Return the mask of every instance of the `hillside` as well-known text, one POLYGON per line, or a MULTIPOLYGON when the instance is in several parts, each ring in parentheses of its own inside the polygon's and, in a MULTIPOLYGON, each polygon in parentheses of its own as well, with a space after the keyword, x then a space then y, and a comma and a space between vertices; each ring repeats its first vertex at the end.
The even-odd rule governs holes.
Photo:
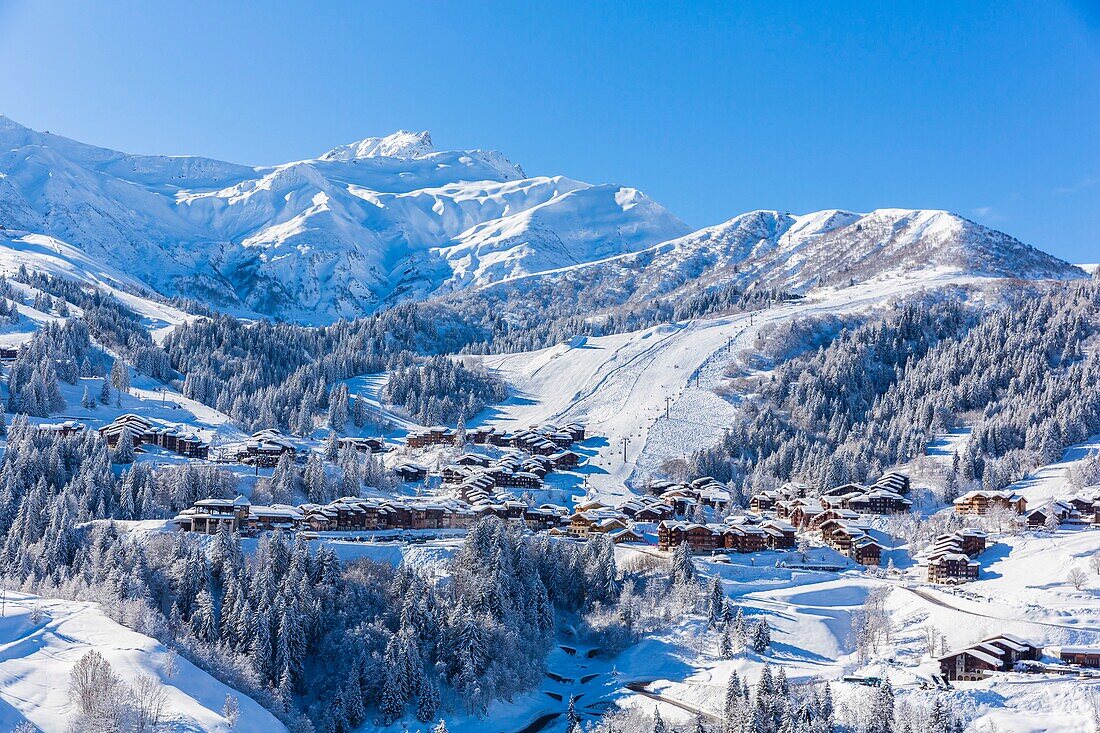
POLYGON ((71 724, 80 729, 78 711, 68 692, 70 670, 88 651, 95 650, 105 658, 124 685, 133 687, 142 676, 151 678, 164 696, 164 711, 161 730, 224 733, 232 729, 222 713, 227 694, 239 699, 240 718, 232 731, 264 733, 287 730, 284 726, 258 703, 219 682, 183 658, 177 657, 173 674, 167 649, 154 639, 131 630, 109 619, 96 604, 47 599, 5 591, 0 620, 0 729, 8 731, 25 719, 43 731, 64 731, 71 724))

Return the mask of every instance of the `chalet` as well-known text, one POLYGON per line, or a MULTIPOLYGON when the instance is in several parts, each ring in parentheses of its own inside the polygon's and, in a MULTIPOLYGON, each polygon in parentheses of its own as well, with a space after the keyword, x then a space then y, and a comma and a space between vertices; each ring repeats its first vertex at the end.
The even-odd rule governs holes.
POLYGON ((1018 662, 1027 660, 1036 661, 1042 656, 1042 648, 1022 638, 1009 634, 1002 634, 982 640, 981 645, 991 645, 1004 651, 1003 656, 1007 665, 1007 669, 1011 669, 1018 662))
POLYGON ((1065 521, 1074 513, 1075 509, 1071 503, 1065 501, 1055 500, 1044 506, 1029 510, 1023 513, 1024 520, 1027 526, 1032 528, 1045 526, 1052 517, 1055 523, 1060 524, 1065 521))
POLYGON ((491 459, 487 456, 477 453, 464 453, 455 460, 458 465, 470 467, 486 467, 490 465, 491 459))
POLYGON ((1060 648, 1059 657, 1063 663, 1085 667, 1095 668, 1100 667, 1100 646, 1064 646, 1060 648))
POLYGON ((908 512, 912 506, 912 502, 904 498, 899 494, 883 488, 873 488, 862 495, 851 497, 847 503, 847 508, 862 514, 874 514, 878 515, 908 512))
POLYGON ((252 530, 269 530, 280 529, 289 530, 296 529, 305 517, 296 507, 278 505, 270 506, 249 506, 247 529, 252 530))
POLYGON ((854 522, 835 519, 831 519, 822 523, 820 527, 823 541, 831 547, 845 554, 852 548, 852 544, 855 540, 866 536, 870 526, 854 522))
POLYGON ((752 496, 749 502, 749 507, 750 511, 759 514, 772 509, 776 506, 777 500, 774 495, 767 493, 759 493, 752 496))
POLYGON ((639 522, 656 522, 673 517, 673 506, 652 497, 641 497, 632 499, 619 506, 619 510, 624 514, 639 522))
POLYGON ((778 550, 794 548, 796 543, 796 529, 793 525, 781 520, 769 520, 761 523, 761 529, 765 534, 767 545, 770 549, 778 550))
POLYGON ((576 467, 580 462, 580 455, 570 450, 562 450, 548 456, 555 469, 566 469, 576 467))
POLYGON ((12 361, 16 359, 20 351, 20 347, 18 345, 14 346, 8 346, 0 346, 0 361, 12 361))
POLYGON ((285 453, 293 459, 297 454, 297 448, 295 442, 273 429, 265 429, 256 432, 247 440, 229 449, 229 455, 239 462, 266 468, 274 467, 285 453))
POLYGON ((765 530, 760 527, 745 524, 728 526, 722 529, 721 533, 722 547, 744 553, 764 551, 768 547, 768 539, 765 530))
POLYGON ((128 429, 135 446, 140 445, 146 432, 152 428, 152 423, 148 420, 135 414, 124 414, 115 419, 112 423, 99 428, 99 432, 103 437, 109 448, 117 447, 119 437, 124 429, 128 429))
POLYGON ((854 541, 848 553, 850 558, 861 565, 868 566, 879 566, 881 563, 881 553, 884 547, 869 537, 862 537, 854 541))
POLYGON ((422 448, 435 445, 453 445, 455 441, 456 431, 453 429, 441 426, 435 426, 425 430, 412 432, 407 435, 405 441, 408 448, 422 448))
POLYGON ((344 437, 339 439, 340 446, 350 446, 362 453, 370 453, 375 454, 385 452, 388 450, 382 437, 344 437))
POLYGON ((875 483, 872 488, 882 488, 903 496, 908 494, 911 489, 910 480, 908 476, 897 472, 888 472, 878 479, 875 483))
POLYGON ((832 520, 857 523, 861 521, 860 515, 856 512, 849 509, 836 508, 832 509, 824 509, 819 513, 812 515, 807 523, 808 528, 820 530, 825 523, 832 520))
POLYGON ((949 653, 938 659, 941 672, 946 679, 954 681, 974 681, 982 679, 997 671, 1010 671, 1017 663, 1027 660, 1038 660, 1043 649, 1023 639, 1009 634, 1003 634, 995 637, 988 638, 966 649, 949 653))
POLYGON ((615 545, 627 542, 636 543, 640 543, 644 542, 644 538, 633 529, 625 528, 610 532, 609 535, 615 545))
POLYGON ((687 522, 674 522, 666 520, 661 522, 658 528, 658 548, 662 550, 672 550, 686 542, 692 553, 711 552, 725 545, 724 539, 720 533, 705 525, 687 522))
POLYGON ((420 481, 426 478, 427 474, 427 469, 416 464, 410 463, 403 463, 394 468, 394 471, 401 480, 405 482, 413 482, 420 481))
POLYGON ((618 511, 606 509, 593 509, 576 513, 570 518, 568 532, 576 537, 586 537, 594 533, 608 533, 629 527, 629 520, 618 511))
POLYGON ((528 507, 523 510, 523 520, 525 525, 533 531, 542 531, 558 526, 560 519, 560 515, 555 511, 551 509, 542 507, 536 508, 528 507))
POLYGON ((483 445, 489 441, 489 437, 495 432, 495 428, 489 427, 480 427, 467 431, 467 437, 469 442, 480 445, 483 445))
POLYGON ((42 433, 50 433, 64 437, 75 435, 86 431, 86 425, 74 420, 68 420, 60 423, 45 423, 35 426, 36 430, 42 433))
POLYGON ((305 517, 297 508, 282 505, 268 506, 252 505, 244 496, 239 496, 234 499, 205 499, 196 501, 192 507, 180 513, 173 521, 182 530, 214 535, 225 525, 232 531, 251 531, 271 529, 296 529, 305 517))
POLYGON ((807 528, 814 524, 814 520, 826 511, 823 508, 800 504, 792 507, 786 519, 794 526, 798 528, 807 528))
POLYGON ((986 678, 993 672, 1002 670, 1004 665, 1002 657, 994 653, 977 649, 967 649, 942 656, 938 660, 941 672, 948 680, 959 681, 976 681, 986 678))
POLYGON ((931 559, 927 562, 927 580, 932 583, 953 585, 978 580, 980 566, 978 562, 971 559, 963 553, 947 553, 931 559))
POLYGON ((570 434, 574 442, 583 442, 586 438, 586 430, 585 425, 573 422, 563 427, 562 429, 570 434))
POLYGON ((465 466, 457 465, 447 465, 441 471, 441 479, 444 484, 460 484, 472 475, 473 471, 465 466))
POLYGON ((1017 514, 1022 514, 1026 509, 1026 500, 1021 496, 1010 491, 985 491, 978 490, 968 492, 954 500, 955 513, 962 515, 984 515, 998 508, 1012 511, 1017 514))
POLYGON ((944 534, 937 536, 926 553, 926 557, 931 560, 949 554, 963 554, 969 557, 973 557, 984 552, 987 546, 986 533, 970 528, 965 528, 952 533, 944 534))
POLYGON ((192 508, 182 511, 173 521, 181 530, 211 534, 216 534, 222 526, 228 526, 230 530, 235 532, 247 525, 250 503, 245 497, 239 496, 234 499, 205 499, 194 502, 192 508))

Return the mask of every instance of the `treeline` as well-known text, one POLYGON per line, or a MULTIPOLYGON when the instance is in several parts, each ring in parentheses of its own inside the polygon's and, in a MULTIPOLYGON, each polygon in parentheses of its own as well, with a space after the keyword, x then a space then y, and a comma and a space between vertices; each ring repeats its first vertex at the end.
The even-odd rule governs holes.
POLYGON ((785 361, 760 383, 760 398, 747 405, 745 418, 733 426, 720 446, 696 452, 690 463, 695 475, 712 475, 751 486, 766 485, 777 480, 796 479, 824 487, 873 478, 885 468, 921 455, 934 434, 970 423, 974 431, 960 462, 958 475, 950 480, 956 490, 968 484, 1000 489, 1035 466, 1058 458, 1065 447, 1100 431, 1100 392, 1092 388, 1100 374, 1100 357, 1084 348, 1100 326, 1100 285, 1074 282, 1043 293, 1017 292, 1001 307, 978 313, 960 301, 904 303, 858 327, 845 330, 827 346, 785 361))

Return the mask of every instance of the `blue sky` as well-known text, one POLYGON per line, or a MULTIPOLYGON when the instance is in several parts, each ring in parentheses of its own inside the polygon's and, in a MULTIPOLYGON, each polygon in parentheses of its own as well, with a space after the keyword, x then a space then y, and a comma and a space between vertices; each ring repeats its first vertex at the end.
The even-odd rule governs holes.
POLYGON ((499 148, 531 174, 554 174, 637 186, 698 227, 756 207, 798 212, 828 208, 931 207, 957 211, 1073 261, 1100 261, 1100 2, 1084 0, 1030 2, 814 3, 745 2, 561 3, 276 2, 95 3, 0 0, 0 111, 29 126, 132 152, 201 154, 245 163, 268 164, 314 156, 339 143, 405 128, 431 130, 438 148, 499 148))

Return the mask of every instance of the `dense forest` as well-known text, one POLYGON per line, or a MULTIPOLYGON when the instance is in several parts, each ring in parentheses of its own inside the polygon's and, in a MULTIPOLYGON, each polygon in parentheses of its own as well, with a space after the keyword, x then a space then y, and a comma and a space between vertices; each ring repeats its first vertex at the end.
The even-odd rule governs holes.
POLYGON ((1056 460, 1064 448, 1100 431, 1100 393, 1093 388, 1100 376, 1100 352, 1094 347, 1100 324, 1100 283, 1083 281, 1042 292, 1010 292, 1007 305, 980 311, 960 300, 903 302, 860 325, 844 329, 827 344, 784 360, 759 385, 759 398, 748 403, 744 419, 732 427, 721 445, 698 451, 690 461, 695 472, 762 487, 778 480, 798 479, 826 488, 879 475, 885 468, 921 455, 933 435, 966 425, 973 427, 973 437, 960 457, 958 473, 950 479, 955 491, 970 485, 999 489, 1038 465, 1056 460))

